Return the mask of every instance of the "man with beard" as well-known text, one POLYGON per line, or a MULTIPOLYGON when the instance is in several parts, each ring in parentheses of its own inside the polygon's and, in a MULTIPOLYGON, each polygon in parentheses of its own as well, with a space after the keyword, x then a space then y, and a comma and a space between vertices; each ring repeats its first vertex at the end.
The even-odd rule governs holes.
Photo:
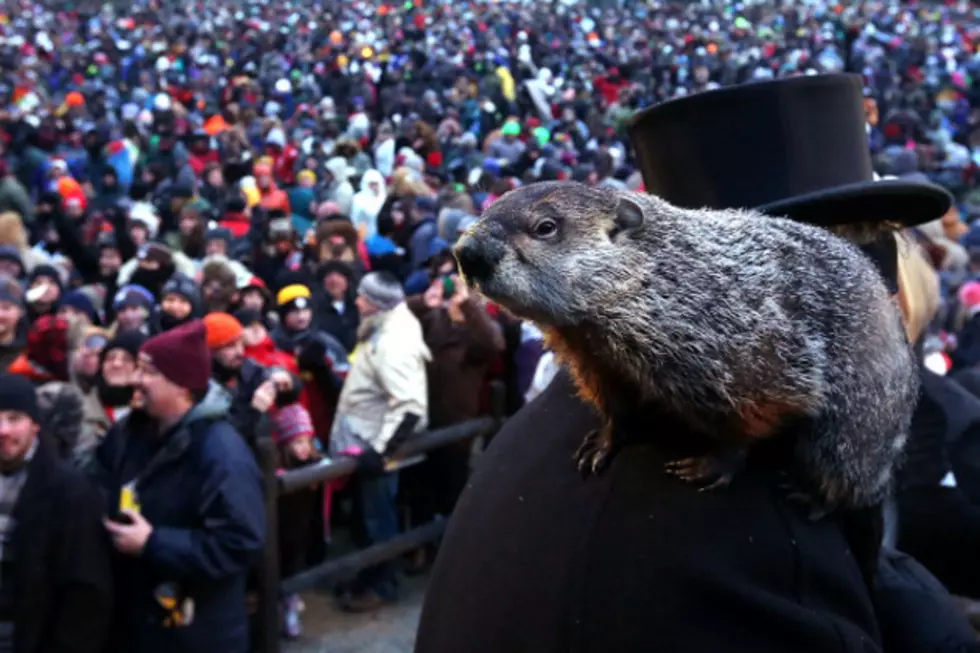
POLYGON ((0 275, 0 369, 6 370, 23 351, 26 347, 27 339, 28 324, 24 317, 23 298, 23 292, 19 283, 11 277, 4 275, 0 275))
POLYGON ((59 459, 50 439, 41 435, 40 410, 34 388, 27 379, 4 373, 0 375, 0 557, 0 650, 17 652, 64 651, 95 653, 102 651, 109 630, 112 581, 107 546, 99 525, 100 505, 98 494, 80 473, 59 459))
POLYGON ((233 396, 228 419, 250 445, 255 441, 261 417, 275 406, 285 406, 298 400, 301 384, 299 379, 283 368, 266 368, 245 356, 244 329, 236 318, 226 313, 211 313, 203 319, 207 333, 208 347, 212 355, 213 378, 233 396))

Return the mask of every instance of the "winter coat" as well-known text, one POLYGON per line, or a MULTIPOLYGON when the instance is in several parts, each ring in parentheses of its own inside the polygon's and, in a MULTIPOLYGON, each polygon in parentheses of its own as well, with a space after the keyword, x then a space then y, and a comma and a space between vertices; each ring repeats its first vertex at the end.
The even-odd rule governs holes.
POLYGON ((11 211, 20 215, 25 225, 31 225, 34 221, 34 204, 24 186, 13 176, 8 176, 0 180, 0 213, 11 211))
POLYGON ((363 322, 360 329, 358 346, 352 355, 352 362, 338 401, 337 414, 331 433, 331 447, 340 452, 350 446, 370 446, 380 453, 384 452, 404 417, 409 414, 418 415, 420 419, 417 429, 422 430, 427 424, 428 408, 426 365, 431 359, 431 353, 425 343, 421 326, 405 302, 386 312, 377 314, 363 322))
MULTIPOLYGON (((270 368, 246 357, 237 375, 231 384, 224 386, 232 397, 229 415, 229 422, 245 439, 250 446, 254 445, 257 438, 262 435, 263 415, 250 405, 256 390, 269 378, 270 368)), ((293 390, 287 395, 281 392, 277 397, 277 404, 284 405, 295 402, 299 396, 301 381, 293 371, 296 363, 290 364, 281 367, 293 375, 293 390)))
POLYGON ((331 298, 324 293, 317 297, 315 313, 315 322, 318 328, 336 338, 348 352, 353 351, 356 344, 357 332, 360 321, 358 310, 352 298, 347 296, 343 303, 343 312, 338 311, 331 298))
POLYGON ((374 236, 377 230, 377 217, 387 198, 384 179, 379 171, 371 169, 365 172, 361 180, 359 192, 353 196, 350 217, 352 222, 357 229, 362 239, 366 239, 374 236), (371 183, 380 184, 380 194, 374 194, 369 187, 371 183))
POLYGON ((664 472, 665 463, 693 452, 652 444, 649 430, 655 427, 659 442, 691 440, 681 425, 664 420, 620 427, 636 431, 602 476, 582 479, 572 460, 586 433, 600 426, 599 417, 578 395, 568 374, 561 372, 539 398, 511 417, 481 458, 453 514, 431 577, 416 642, 415 653, 498 653, 502 651, 533 651, 537 653, 630 653, 656 651, 679 653, 751 652, 756 653, 874 653, 882 650, 870 594, 840 526, 831 517, 812 522, 805 511, 787 502, 775 469, 764 459, 753 459, 728 488, 707 493, 664 472))
POLYGON ((28 476, 13 513, 16 524, 10 544, 14 560, 15 632, 14 653, 101 653, 111 624, 113 582, 110 565, 109 542, 102 524, 102 505, 97 491, 83 475, 66 461, 59 459, 52 444, 43 436, 28 467, 28 476))
POLYGON ((18 324, 16 333, 12 342, 8 345, 0 345, 0 370, 7 371, 10 367, 20 356, 26 348, 28 328, 29 324, 25 317, 18 324))
POLYGON ((410 264, 413 270, 417 270, 421 268, 426 261, 431 257, 431 253, 433 241, 438 238, 438 227, 435 219, 431 217, 426 217, 416 224, 413 227, 408 247, 410 264))
POLYGON ((340 208, 340 212, 346 216, 350 216, 353 199, 355 193, 352 185, 349 180, 350 167, 344 158, 338 156, 330 159, 324 164, 333 177, 333 181, 327 188, 325 200, 336 202, 340 208))
POLYGON ((121 487, 133 482, 141 513, 154 527, 143 553, 139 557, 115 556, 119 613, 116 620, 119 639, 117 650, 127 653, 204 653, 208 652, 247 653, 249 644, 245 599, 245 577, 264 546, 266 524, 261 474, 242 436, 228 422, 229 397, 213 383, 211 390, 169 433, 158 436, 156 423, 143 412, 134 412, 112 427, 97 454, 100 477, 107 494, 107 512, 114 515, 119 509, 121 487), (193 601, 193 619, 186 625, 166 626, 173 615, 156 597, 164 593, 175 597, 178 609, 193 601))
POLYGON ((283 211, 288 216, 291 211, 290 200, 288 194, 276 186, 275 182, 270 182, 269 188, 261 192, 260 206, 270 211, 277 210, 283 211))
POLYGON ((980 312, 977 312, 968 320, 959 334, 957 347, 951 354, 955 371, 959 371, 973 367, 980 364, 980 312))
POLYGON ((57 443, 62 456, 72 461, 81 468, 85 469, 112 423, 100 401, 96 388, 84 394, 76 384, 58 381, 51 381, 39 387, 37 391, 39 406, 41 410, 43 430, 57 443))
POLYGON ((425 306, 421 296, 409 299, 409 305, 420 321, 426 343, 433 357, 427 366, 429 417, 431 428, 439 428, 477 417, 480 413, 481 392, 490 363, 505 347, 501 329, 472 297, 461 304, 464 322, 460 324, 453 323, 445 309, 441 308, 432 309, 425 306))

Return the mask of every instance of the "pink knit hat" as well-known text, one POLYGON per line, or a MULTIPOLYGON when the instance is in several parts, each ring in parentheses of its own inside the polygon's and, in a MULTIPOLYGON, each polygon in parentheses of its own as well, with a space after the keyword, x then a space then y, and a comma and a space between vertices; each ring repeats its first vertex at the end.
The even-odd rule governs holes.
POLYGON ((980 305, 980 282, 976 281, 970 281, 962 285, 958 292, 958 297, 960 302, 963 307, 969 309, 974 307, 980 305))
POLYGON ((270 418, 272 425, 272 434, 274 442, 278 445, 282 445, 294 439, 301 437, 313 437, 315 433, 310 415, 306 409, 300 404, 296 403, 270 412, 270 418))

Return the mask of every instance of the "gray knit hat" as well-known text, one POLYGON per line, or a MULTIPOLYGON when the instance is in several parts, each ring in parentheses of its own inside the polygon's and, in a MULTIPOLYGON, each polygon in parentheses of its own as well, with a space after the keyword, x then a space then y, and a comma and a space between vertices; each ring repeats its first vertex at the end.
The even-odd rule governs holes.
POLYGON ((358 295, 363 297, 382 311, 386 311, 392 309, 405 300, 404 292, 397 278, 386 272, 370 272, 363 277, 358 287, 358 295))

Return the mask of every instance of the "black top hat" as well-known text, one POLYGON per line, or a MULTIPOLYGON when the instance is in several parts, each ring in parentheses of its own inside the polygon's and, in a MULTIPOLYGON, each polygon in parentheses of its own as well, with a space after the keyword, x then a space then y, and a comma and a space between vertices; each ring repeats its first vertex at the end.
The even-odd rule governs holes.
POLYGON ((875 181, 867 140, 862 79, 859 75, 838 74, 792 78, 744 85, 694 95, 660 104, 639 113, 630 126, 630 134, 647 191, 684 208, 751 208, 766 213, 821 225, 884 221, 913 225, 941 217, 951 207, 952 197, 940 187, 927 182, 900 179, 875 181))

